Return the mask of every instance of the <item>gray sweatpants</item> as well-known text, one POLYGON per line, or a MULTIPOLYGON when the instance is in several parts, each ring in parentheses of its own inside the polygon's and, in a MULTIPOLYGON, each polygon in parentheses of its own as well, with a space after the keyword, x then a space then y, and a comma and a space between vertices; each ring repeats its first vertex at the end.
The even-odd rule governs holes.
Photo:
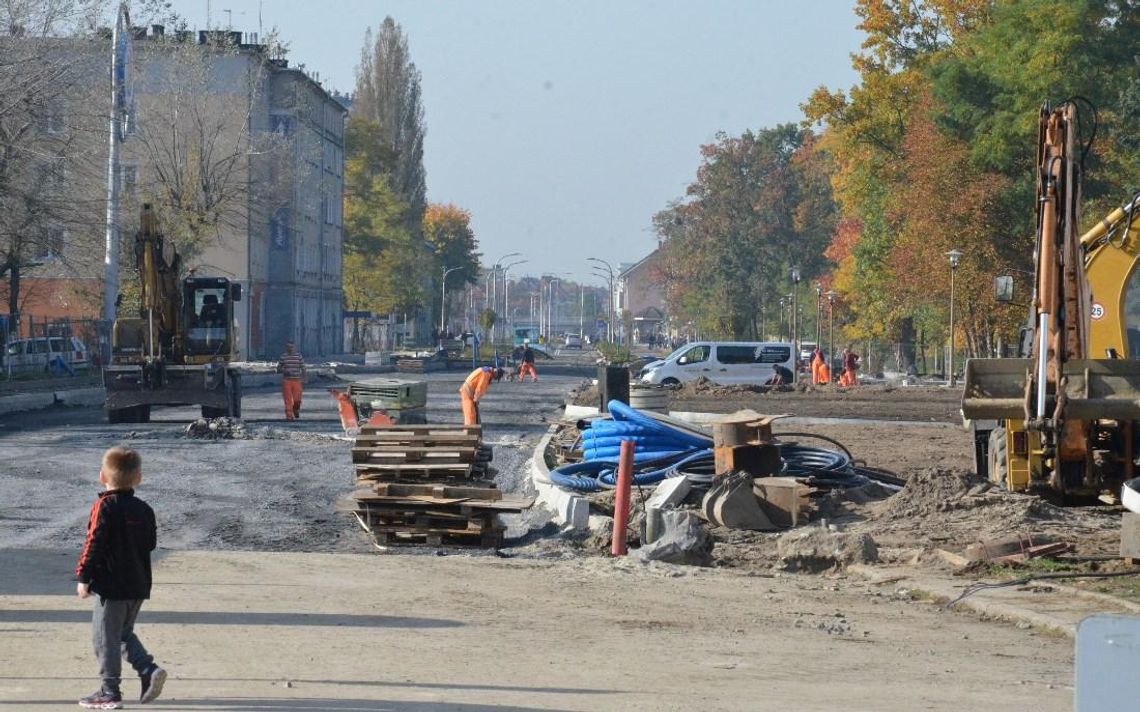
POLYGON ((143 599, 133 600, 108 600, 100 596, 94 605, 93 622, 93 640, 95 655, 99 662, 103 690, 112 693, 120 692, 122 657, 140 674, 153 664, 153 658, 146 650, 134 632, 134 624, 143 603, 143 599))

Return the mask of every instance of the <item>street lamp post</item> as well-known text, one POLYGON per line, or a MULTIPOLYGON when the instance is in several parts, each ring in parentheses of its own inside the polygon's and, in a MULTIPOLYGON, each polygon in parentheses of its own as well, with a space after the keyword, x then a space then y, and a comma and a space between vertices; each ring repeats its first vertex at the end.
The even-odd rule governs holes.
POLYGON ((615 341, 615 334, 614 313, 615 309, 614 302, 614 269, 607 261, 594 257, 590 257, 586 260, 599 263, 605 266, 608 274, 609 302, 609 318, 608 331, 609 339, 611 343, 615 341))
POLYGON ((815 341, 817 349, 821 348, 822 340, 822 294, 823 292, 821 283, 816 282, 815 289, 817 298, 816 307, 816 337, 815 341))
POLYGON ((835 291, 829 290, 826 294, 828 302, 829 330, 829 334, 827 362, 829 370, 834 360, 834 344, 833 340, 834 332, 833 328, 834 304, 835 291))
POLYGON ((954 312, 955 290, 955 274, 961 258, 964 253, 956 249, 944 253, 950 261, 951 275, 950 306, 949 313, 949 334, 948 371, 948 385, 953 388, 955 384, 954 361, 954 348, 955 344, 954 333, 954 312))
POLYGON ((792 267, 790 274, 793 285, 792 298, 792 333, 793 355, 793 383, 798 383, 799 377, 799 364, 800 352, 798 340, 799 335, 798 328, 798 284, 801 276, 798 267, 792 267))
MULTIPOLYGON (((490 309, 497 312, 498 308, 498 272, 503 261, 510 257, 521 256, 519 252, 508 253, 500 257, 492 266, 492 287, 490 297, 490 309)), ((491 326, 491 343, 494 343, 498 319, 496 319, 496 323, 491 326)))
POLYGON ((526 263, 528 260, 517 260, 503 267, 504 291, 503 311, 507 318, 506 322, 508 330, 508 336, 510 336, 513 325, 513 319, 509 315, 510 311, 509 296, 509 269, 515 266, 526 263))
POLYGON ((450 273, 461 269, 461 267, 448 268, 444 267, 441 282, 441 309, 439 335, 439 341, 438 346, 442 350, 445 330, 446 302, 446 281, 447 277, 450 273))

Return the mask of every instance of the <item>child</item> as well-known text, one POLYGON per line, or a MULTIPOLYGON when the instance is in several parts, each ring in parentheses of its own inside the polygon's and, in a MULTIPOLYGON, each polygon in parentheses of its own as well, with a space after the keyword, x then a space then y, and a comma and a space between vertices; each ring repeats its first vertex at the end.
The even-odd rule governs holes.
POLYGON ((113 447, 104 454, 98 480, 105 486, 91 510, 86 539, 77 567, 77 594, 82 600, 94 592, 98 596, 93 615, 93 641, 102 679, 100 690, 78 701, 81 707, 92 709, 120 709, 122 705, 120 683, 122 654, 139 674, 142 686, 140 702, 146 703, 158 698, 167 675, 147 652, 133 630, 136 618, 144 600, 149 598, 152 583, 150 553, 156 546, 156 525, 153 511, 145 502, 134 496, 134 488, 142 482, 141 459, 136 451, 122 447, 113 447))

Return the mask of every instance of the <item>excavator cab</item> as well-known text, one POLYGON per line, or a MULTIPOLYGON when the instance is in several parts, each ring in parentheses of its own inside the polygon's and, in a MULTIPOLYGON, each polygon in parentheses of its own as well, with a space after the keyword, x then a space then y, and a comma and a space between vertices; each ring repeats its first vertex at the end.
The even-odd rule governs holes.
POLYGON ((187 359, 193 361, 204 358, 208 360, 216 356, 229 356, 233 349, 234 302, 241 300, 241 285, 219 277, 192 277, 185 280, 184 287, 183 307, 185 311, 183 321, 187 326, 184 344, 187 359))

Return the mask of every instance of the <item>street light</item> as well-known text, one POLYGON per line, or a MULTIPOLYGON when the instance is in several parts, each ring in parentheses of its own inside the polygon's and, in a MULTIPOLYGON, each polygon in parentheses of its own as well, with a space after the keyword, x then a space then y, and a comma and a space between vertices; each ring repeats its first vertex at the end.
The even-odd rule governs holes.
POLYGON ((955 384, 954 363, 954 308, 955 286, 955 274, 961 258, 965 254, 956 249, 944 253, 949 259, 951 271, 951 284, 949 318, 949 344, 948 367, 948 385, 953 388, 955 384))
MULTIPOLYGON (((524 259, 513 262, 503 267, 504 292, 503 311, 509 315, 510 311, 509 296, 509 269, 515 266, 528 262, 524 259)), ((514 322, 513 318, 508 315, 507 322, 507 326, 509 330, 513 332, 514 322)))
POLYGON ((816 326, 816 337, 815 342, 818 350, 822 343, 822 286, 820 282, 815 282, 815 289, 817 297, 816 326))
POLYGON ((599 263, 606 267, 608 276, 609 300, 609 318, 608 331, 609 339, 611 343, 615 341, 614 309, 614 269, 607 261, 594 257, 590 257, 586 260, 599 263))
MULTIPOLYGON (((490 304, 489 308, 493 311, 497 311, 498 305, 498 272, 503 261, 510 257, 521 256, 520 252, 512 252, 502 256, 492 265, 490 304)), ((495 343, 494 342, 498 318, 495 325, 494 323, 491 328, 491 343, 495 343)))
POLYGON ((441 314, 439 334, 439 348, 442 349, 445 330, 446 300, 446 281, 447 277, 450 273, 461 269, 461 267, 448 268, 444 267, 441 282, 441 314))
POLYGON ((801 276, 798 267, 791 267, 790 274, 793 285, 792 300, 792 333, 793 355, 793 383, 798 383, 799 375, 799 369, 800 351, 798 343, 798 285, 801 276))

